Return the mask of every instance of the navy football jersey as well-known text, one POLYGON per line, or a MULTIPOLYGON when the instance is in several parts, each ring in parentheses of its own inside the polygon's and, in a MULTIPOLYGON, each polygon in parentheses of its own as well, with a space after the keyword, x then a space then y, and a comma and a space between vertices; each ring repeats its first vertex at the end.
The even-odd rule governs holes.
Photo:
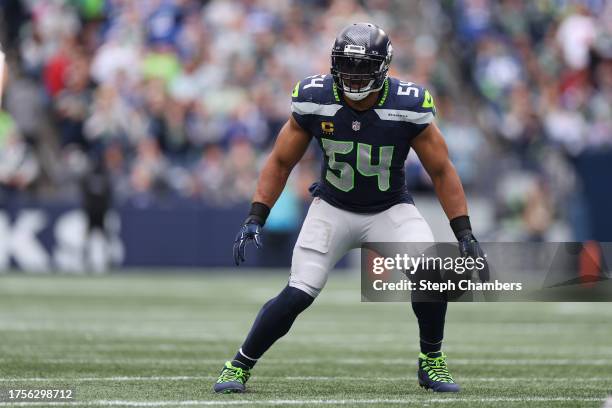
POLYGON ((317 141, 324 154, 320 180, 310 188, 312 194, 321 198, 334 206, 353 212, 370 213, 383 211, 399 203, 413 203, 405 182, 405 161, 409 152, 411 140, 433 121, 435 113, 433 98, 426 89, 414 84, 389 77, 385 82, 377 102, 372 108, 365 111, 355 111, 346 104, 338 91, 331 75, 317 75, 305 79, 296 84, 292 94, 292 115, 300 126, 317 141))

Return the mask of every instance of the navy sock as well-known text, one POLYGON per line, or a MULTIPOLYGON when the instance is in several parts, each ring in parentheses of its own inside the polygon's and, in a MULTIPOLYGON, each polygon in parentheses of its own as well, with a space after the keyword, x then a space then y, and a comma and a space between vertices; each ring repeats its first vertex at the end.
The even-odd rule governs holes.
POLYGON ((239 367, 245 369, 249 369, 253 368, 258 359, 254 359, 247 356, 242 352, 241 348, 236 354, 233 360, 232 361, 232 365, 236 367, 239 367))
POLYGON ((314 298, 303 291, 294 287, 286 286, 279 294, 278 296, 268 301, 261 309, 246 339, 241 348, 235 356, 234 360, 241 368, 252 368, 256 362, 272 345, 277 340, 286 334, 299 314, 312 304, 314 298))
POLYGON ((420 337, 420 351, 425 354, 435 352, 439 352, 441 349, 444 332, 445 316, 447 308, 447 302, 443 301, 437 302, 412 302, 412 307, 418 321, 420 337))

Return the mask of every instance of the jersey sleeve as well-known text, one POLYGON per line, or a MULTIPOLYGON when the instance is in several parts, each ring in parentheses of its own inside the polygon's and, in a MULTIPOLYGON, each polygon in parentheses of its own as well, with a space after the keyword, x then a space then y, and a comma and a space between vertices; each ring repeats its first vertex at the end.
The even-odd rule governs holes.
POLYGON ((386 121, 392 121, 404 126, 411 138, 419 134, 435 119, 436 111, 434 100, 432 95, 427 89, 412 82, 402 81, 395 79, 391 79, 388 99, 381 104, 380 108, 374 108, 380 118, 386 121))
POLYGON ((411 108, 414 113, 414 117, 413 121, 418 133, 425 129, 428 125, 434 121, 437 112, 436 111, 435 103, 432 95, 426 88, 418 86, 419 94, 411 108))
POLYGON ((320 84, 316 82, 310 81, 307 78, 298 82, 293 89, 292 93, 291 110, 292 115, 301 128, 307 131, 310 129, 314 119, 313 111, 311 107, 315 101, 312 87, 314 82, 316 87, 320 84))
POLYGON ((428 123, 432 122, 437 113, 433 97, 429 91, 425 88, 421 88, 423 91, 423 96, 420 102, 420 109, 423 111, 421 112, 430 114, 428 123))
POLYGON ((418 92, 411 91, 409 96, 407 95, 410 99, 406 101, 408 110, 410 111, 410 121, 416 134, 420 133, 435 119, 437 111, 436 110, 436 105, 432 96, 428 89, 414 84, 412 88, 418 90, 418 92))

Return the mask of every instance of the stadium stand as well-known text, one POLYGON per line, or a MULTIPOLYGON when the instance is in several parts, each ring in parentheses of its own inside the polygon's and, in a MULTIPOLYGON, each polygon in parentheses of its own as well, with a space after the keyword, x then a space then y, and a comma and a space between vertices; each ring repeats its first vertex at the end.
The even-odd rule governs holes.
MULTIPOLYGON (((462 179, 470 192, 483 194, 495 204, 497 224, 504 226, 504 233, 490 232, 495 239, 585 238, 593 235, 589 219, 590 190, 581 179, 580 171, 594 172, 585 156, 609 152, 612 145, 612 28, 612 4, 604 1, 472 1, 408 2, 385 0, 359 1, 273 1, 267 0, 219 1, 163 0, 140 2, 116 0, 0 0, 1 38, 7 52, 11 75, 0 114, 0 200, 79 198, 80 179, 101 160, 110 174, 116 202, 146 206, 166 198, 198 200, 209 206, 225 206, 248 201, 253 191, 257 169, 289 112, 289 93, 294 83, 303 76, 329 72, 328 50, 339 27, 356 20, 371 20, 389 31, 396 51, 392 74, 427 85, 437 100, 439 121, 462 179)), ((307 200, 306 186, 316 176, 318 163, 313 150, 292 179, 292 196, 307 200)), ((429 191, 429 182, 415 157, 407 165, 409 187, 416 191, 429 191)))

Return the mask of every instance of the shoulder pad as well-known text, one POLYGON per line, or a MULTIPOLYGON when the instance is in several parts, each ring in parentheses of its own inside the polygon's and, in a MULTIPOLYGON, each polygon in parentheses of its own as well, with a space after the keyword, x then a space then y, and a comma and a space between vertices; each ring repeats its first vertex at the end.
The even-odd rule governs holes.
POLYGON ((291 109, 294 114, 303 115, 307 115, 312 114, 326 116, 333 116, 341 107, 338 94, 331 75, 315 75, 304 79, 297 83, 293 89, 291 109))
POLYGON ((315 75, 306 78, 298 82, 293 89, 292 94, 292 101, 297 102, 333 103, 335 98, 334 91, 333 80, 332 75, 315 75))
POLYGON ((419 124, 427 124, 433 121, 436 111, 435 104, 432 96, 426 88, 412 82, 404 81, 394 78, 389 78, 389 89, 388 94, 384 102, 380 105, 380 109, 376 109, 381 119, 408 122, 419 124))

